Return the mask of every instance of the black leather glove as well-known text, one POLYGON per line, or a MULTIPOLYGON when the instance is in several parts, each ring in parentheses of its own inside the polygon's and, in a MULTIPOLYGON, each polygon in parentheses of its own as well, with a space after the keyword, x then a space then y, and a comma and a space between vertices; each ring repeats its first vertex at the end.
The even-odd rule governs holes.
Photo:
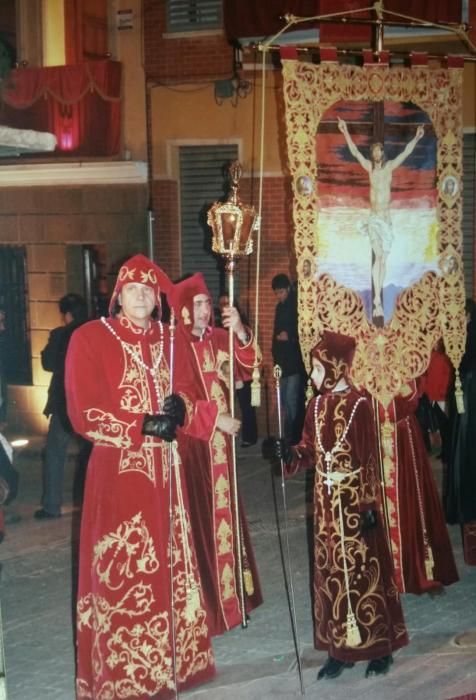
POLYGON ((376 527, 378 523, 377 515, 376 511, 372 510, 368 510, 360 513, 360 529, 361 535, 368 531, 376 527))
POLYGON ((276 438, 272 436, 265 439, 262 444, 262 454, 264 458, 273 461, 280 461, 281 459, 287 464, 291 463, 293 456, 292 448, 288 441, 283 438, 276 438))
POLYGON ((173 418, 176 424, 181 427, 184 425, 186 412, 185 402, 181 396, 177 394, 171 394, 165 398, 163 406, 163 413, 173 418))
POLYGON ((164 440, 171 443, 176 437, 176 430, 177 424, 173 417, 167 414, 159 414, 153 415, 147 414, 144 418, 141 432, 145 435, 150 435, 164 440))
POLYGON ((291 444, 287 440, 283 438, 278 438, 275 443, 275 452, 276 456, 279 460, 283 460, 284 464, 290 464, 293 459, 293 450, 291 444))

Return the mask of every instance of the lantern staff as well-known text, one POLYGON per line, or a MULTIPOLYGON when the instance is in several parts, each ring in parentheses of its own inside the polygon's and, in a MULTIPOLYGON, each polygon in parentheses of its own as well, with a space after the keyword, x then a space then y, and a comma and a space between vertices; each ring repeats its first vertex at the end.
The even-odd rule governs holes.
MULTIPOLYGON (((215 202, 208 211, 207 222, 212 229, 212 250, 220 256, 225 262, 225 268, 227 275, 227 284, 230 307, 234 305, 234 278, 236 265, 240 257, 251 255, 253 248, 252 235, 259 225, 254 207, 242 204, 238 196, 238 186, 242 173, 242 169, 239 161, 234 161, 230 166, 231 191, 226 202, 215 202)), ((231 493, 237 548, 237 575, 242 618, 242 627, 247 627, 244 593, 241 528, 238 499, 236 458, 236 437, 232 434, 231 439, 232 463, 231 476, 232 486, 231 493)), ((229 326, 229 381, 230 413, 233 419, 235 415, 234 406, 235 385, 234 370, 234 344, 233 329, 229 326)))

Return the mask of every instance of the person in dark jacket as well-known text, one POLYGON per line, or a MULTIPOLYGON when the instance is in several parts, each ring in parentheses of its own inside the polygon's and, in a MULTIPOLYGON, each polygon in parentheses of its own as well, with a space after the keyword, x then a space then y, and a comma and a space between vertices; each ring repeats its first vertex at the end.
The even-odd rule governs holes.
POLYGON ((469 566, 476 566, 476 453, 474 436, 476 432, 476 304, 473 299, 468 298, 465 305, 467 325, 467 333, 465 351, 459 368, 464 398, 464 413, 458 413, 454 401, 451 409, 452 423, 452 441, 446 481, 443 491, 443 499, 447 523, 460 525, 462 533, 464 562, 469 566))
POLYGON ((280 366, 282 371, 281 386, 281 401, 284 414, 284 436, 294 444, 298 442, 301 434, 304 415, 304 391, 306 374, 302 358, 298 334, 297 296, 287 275, 281 273, 272 278, 272 288, 278 301, 275 310, 272 350, 274 364, 280 366))
POLYGON ((59 309, 65 324, 51 331, 47 344, 40 354, 43 369, 53 373, 48 390, 48 396, 44 411, 45 415, 50 418, 44 457, 42 507, 35 512, 34 517, 41 520, 60 517, 63 492, 64 467, 68 448, 73 432, 67 413, 64 380, 66 354, 71 336, 76 329, 87 320, 87 305, 82 296, 70 292, 59 300, 59 309))

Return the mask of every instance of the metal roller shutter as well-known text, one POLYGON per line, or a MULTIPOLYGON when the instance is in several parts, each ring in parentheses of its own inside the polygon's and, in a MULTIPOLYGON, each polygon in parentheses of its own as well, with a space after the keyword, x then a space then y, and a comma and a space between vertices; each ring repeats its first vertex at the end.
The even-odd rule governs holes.
POLYGON ((224 282, 224 273, 219 259, 211 251, 211 232, 206 222, 208 209, 214 201, 223 201, 228 193, 228 165, 238 157, 238 147, 236 143, 204 146, 180 146, 179 151, 180 177, 180 198, 182 257, 182 271, 183 275, 199 271, 203 273, 215 303, 224 282))

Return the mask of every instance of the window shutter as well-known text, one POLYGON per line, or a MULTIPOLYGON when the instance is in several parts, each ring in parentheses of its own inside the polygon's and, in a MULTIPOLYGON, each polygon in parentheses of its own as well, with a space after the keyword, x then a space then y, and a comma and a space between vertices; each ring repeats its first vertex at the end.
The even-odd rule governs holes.
POLYGON ((26 249, 21 246, 11 246, 1 245, 0 250, 0 305, 5 311, 6 315, 4 337, 0 339, 3 367, 8 383, 22 385, 32 385, 31 351, 30 342, 26 279, 26 249))
POLYGON ((208 29, 218 29, 222 27, 222 0, 168 0, 167 5, 167 32, 179 32, 194 31, 208 29))
POLYGON ((187 274, 199 271, 203 273, 215 303, 224 282, 223 268, 219 258, 211 252, 211 230, 207 223, 207 212, 213 202, 225 200, 228 194, 228 165, 238 157, 238 147, 235 143, 205 146, 184 146, 179 148, 180 178, 180 195, 182 274, 187 274))

